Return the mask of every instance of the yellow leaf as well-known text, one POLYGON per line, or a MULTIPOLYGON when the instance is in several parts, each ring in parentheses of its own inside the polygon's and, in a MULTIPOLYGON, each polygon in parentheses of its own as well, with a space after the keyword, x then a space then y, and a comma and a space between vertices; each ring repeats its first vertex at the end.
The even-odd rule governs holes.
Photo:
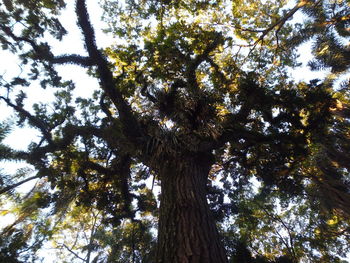
POLYGON ((4 216, 8 214, 9 212, 9 210, 1 210, 0 212, 0 216, 4 216))
POLYGON ((338 219, 337 216, 334 216, 333 218, 327 221, 327 224, 330 225, 334 225, 338 223, 338 219))

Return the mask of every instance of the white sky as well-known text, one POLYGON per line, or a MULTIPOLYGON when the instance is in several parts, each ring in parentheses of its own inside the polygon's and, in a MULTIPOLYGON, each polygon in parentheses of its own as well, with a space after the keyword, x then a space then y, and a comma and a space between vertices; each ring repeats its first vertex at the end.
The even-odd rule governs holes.
MULTIPOLYGON (((76 18, 74 10, 74 1, 66 1, 68 2, 66 11, 62 14, 65 19, 61 21, 65 28, 69 30, 69 34, 65 36, 61 42, 55 41, 52 42, 53 51, 55 55, 64 54, 79 54, 84 55, 84 51, 81 33, 76 24, 76 18)), ((62 65, 56 67, 61 75, 64 79, 71 79, 75 82, 76 86, 75 92, 76 96, 85 97, 90 97, 93 91, 98 85, 97 80, 88 76, 85 69, 78 66, 70 65, 62 65)), ((102 11, 98 4, 99 1, 87 0, 88 8, 91 20, 95 28, 97 43, 99 47, 105 47, 110 45, 115 40, 111 37, 101 31, 104 26, 100 19, 102 11)), ((303 66, 290 72, 293 79, 307 81, 316 78, 324 78, 324 72, 314 72, 310 71, 305 62, 310 60, 312 56, 310 51, 309 44, 304 44, 299 49, 301 54, 300 61, 303 62, 303 66)), ((30 139, 36 137, 40 134, 34 129, 20 129, 16 128, 12 133, 5 141, 15 149, 25 149, 30 142, 30 139)), ((27 109, 30 110, 32 103, 40 101, 46 102, 54 99, 52 89, 43 90, 39 85, 33 84, 25 90, 28 96, 25 104, 27 109)), ((17 58, 11 53, 4 51, 0 51, 0 55, 3 61, 8 63, 0 63, 0 74, 4 75, 5 79, 10 80, 12 76, 16 76, 20 71, 17 58)), ((12 114, 12 110, 5 106, 3 102, 0 102, 0 120, 8 119, 12 114)))
MULTIPOLYGON (((64 37, 62 42, 54 41, 52 47, 55 55, 66 54, 77 54, 84 55, 84 50, 81 33, 76 23, 76 16, 74 10, 75 1, 68 1, 66 10, 62 14, 65 19, 61 21, 63 25, 70 32, 64 37)), ((91 97, 93 91, 98 87, 98 83, 96 79, 90 77, 86 74, 86 70, 78 66, 70 65, 57 66, 58 73, 65 79, 74 81, 76 85, 75 96, 84 97, 91 97)), ((100 1, 87 0, 87 3, 91 21, 95 28, 96 37, 97 43, 99 47, 105 47, 113 43, 113 39, 101 31, 104 26, 100 19, 102 15, 102 11, 98 3, 100 1)), ((26 128, 15 128, 5 140, 4 143, 11 145, 14 149, 25 150, 31 141, 37 139, 40 134, 37 130, 26 128)), ((9 52, 4 51, 0 51, 0 56, 2 61, 6 61, 8 63, 0 63, 0 73, 5 79, 10 80, 12 76, 17 76, 20 71, 19 63, 16 57, 9 52)), ((52 89, 43 90, 38 84, 29 86, 26 91, 28 98, 25 104, 26 108, 30 110, 32 104, 39 101, 52 101, 54 98, 52 89)), ((28 166, 27 164, 18 162, 0 162, 0 169, 5 172, 10 174, 15 173, 17 169, 28 166)), ((52 263, 55 258, 54 250, 48 249, 42 249, 38 256, 44 256, 44 263, 52 263)), ((11 119, 12 114, 12 110, 5 106, 3 102, 0 102, 0 120, 11 119)), ((5 216, 1 216, 0 227, 8 224, 15 219, 9 214, 5 216)), ((34 180, 22 186, 23 191, 28 191, 37 182, 34 180)), ((6 207, 1 208, 6 210, 6 207)), ((51 247, 46 244, 45 246, 51 247)))
MULTIPOLYGON (((67 9, 63 14, 64 19, 61 21, 64 26, 70 33, 64 37, 62 42, 54 41, 52 47, 55 55, 66 54, 79 54, 84 55, 82 36, 79 29, 76 24, 76 17, 74 11, 74 1, 68 1, 67 9)), ((74 65, 63 65, 56 68, 64 79, 71 79, 76 83, 75 95, 82 97, 90 97, 93 91, 98 85, 97 80, 88 76, 86 70, 74 65)), ((98 1, 88 0, 88 8, 90 11, 92 21, 96 29, 97 42, 100 47, 105 47, 112 43, 112 39, 105 34, 101 32, 102 23, 99 19, 102 14, 102 10, 98 5, 98 1)), ((9 137, 4 141, 16 149, 25 149, 29 143, 31 138, 35 138, 38 133, 32 129, 15 129, 9 137)), ((16 57, 9 52, 4 51, 0 51, 0 55, 3 61, 8 61, 0 64, 0 74, 3 74, 5 79, 10 80, 12 76, 16 76, 20 72, 19 63, 16 57)), ((52 101, 54 98, 52 89, 43 90, 38 84, 33 84, 25 90, 28 96, 25 104, 27 109, 30 110, 32 103, 40 101, 52 101)), ((2 101, 0 104, 0 120, 10 118, 12 114, 12 110, 6 107, 2 101)))

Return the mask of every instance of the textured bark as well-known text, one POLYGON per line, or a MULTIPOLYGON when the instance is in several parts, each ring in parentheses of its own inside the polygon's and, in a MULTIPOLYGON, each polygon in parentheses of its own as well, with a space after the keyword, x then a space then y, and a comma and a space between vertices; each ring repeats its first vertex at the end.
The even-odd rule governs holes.
POLYGON ((160 263, 214 263, 228 262, 225 250, 221 241, 213 218, 206 199, 206 185, 208 177, 209 166, 202 163, 191 162, 183 165, 183 159, 180 164, 166 165, 165 164, 161 172, 161 184, 162 190, 159 220, 157 262, 160 263))

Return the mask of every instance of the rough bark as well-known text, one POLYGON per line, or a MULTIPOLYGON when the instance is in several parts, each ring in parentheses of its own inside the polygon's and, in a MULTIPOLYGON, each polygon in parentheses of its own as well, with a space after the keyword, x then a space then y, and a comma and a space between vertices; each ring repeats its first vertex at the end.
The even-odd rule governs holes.
POLYGON ((178 163, 175 162, 171 165, 165 164, 161 172, 161 200, 158 233, 158 244, 157 263, 214 263, 228 262, 225 250, 221 241, 213 218, 206 199, 206 185, 210 166, 199 162, 194 161, 188 162, 184 165, 184 160, 178 163))

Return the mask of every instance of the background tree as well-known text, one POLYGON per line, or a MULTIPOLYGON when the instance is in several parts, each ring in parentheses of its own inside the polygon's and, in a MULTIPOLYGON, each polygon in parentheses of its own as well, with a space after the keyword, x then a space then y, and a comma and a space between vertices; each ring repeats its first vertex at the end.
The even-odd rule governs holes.
POLYGON ((1 243, 1 256, 17 260, 36 260, 38 248, 52 239, 61 256, 68 254, 80 262, 238 262, 297 262, 304 260, 323 262, 339 262, 349 248, 346 238, 349 233, 349 196, 348 149, 349 143, 348 82, 339 87, 333 81, 347 71, 349 51, 344 42, 348 38, 349 8, 345 2, 301 1, 290 7, 286 2, 230 1, 105 1, 104 10, 110 33, 118 39, 118 43, 104 50, 97 48, 94 30, 83 0, 76 0, 75 10, 85 50, 84 54, 55 54, 53 42, 62 40, 67 33, 60 20, 60 12, 65 6, 65 1, 1 1, 1 42, 4 49, 16 54, 21 61, 22 73, 10 79, 3 77, 1 99, 17 116, 16 126, 28 126, 40 131, 39 139, 32 142, 27 150, 15 150, 1 144, 1 159, 23 161, 31 165, 34 171, 25 171, 9 177, 3 176, 1 192, 4 202, 14 202, 11 213, 17 215, 14 223, 4 228, 1 243), (289 78, 289 68, 298 66, 296 47, 312 38, 315 60, 309 63, 314 68, 329 67, 335 75, 322 81, 300 82, 289 78), (75 82, 61 78, 57 67, 68 64, 86 68, 89 75, 99 81, 99 86, 90 98, 75 97, 75 82), (47 89, 55 89, 55 101, 26 105, 26 89, 38 84, 47 89), (37 182, 29 193, 15 193, 15 188, 33 180, 37 182), (299 24, 290 19, 303 10, 308 20, 299 24), (152 234, 156 227, 158 235, 156 252, 152 234), (161 196, 154 196, 153 186, 160 186, 161 196), (63 242, 62 235, 72 237, 63 242))

